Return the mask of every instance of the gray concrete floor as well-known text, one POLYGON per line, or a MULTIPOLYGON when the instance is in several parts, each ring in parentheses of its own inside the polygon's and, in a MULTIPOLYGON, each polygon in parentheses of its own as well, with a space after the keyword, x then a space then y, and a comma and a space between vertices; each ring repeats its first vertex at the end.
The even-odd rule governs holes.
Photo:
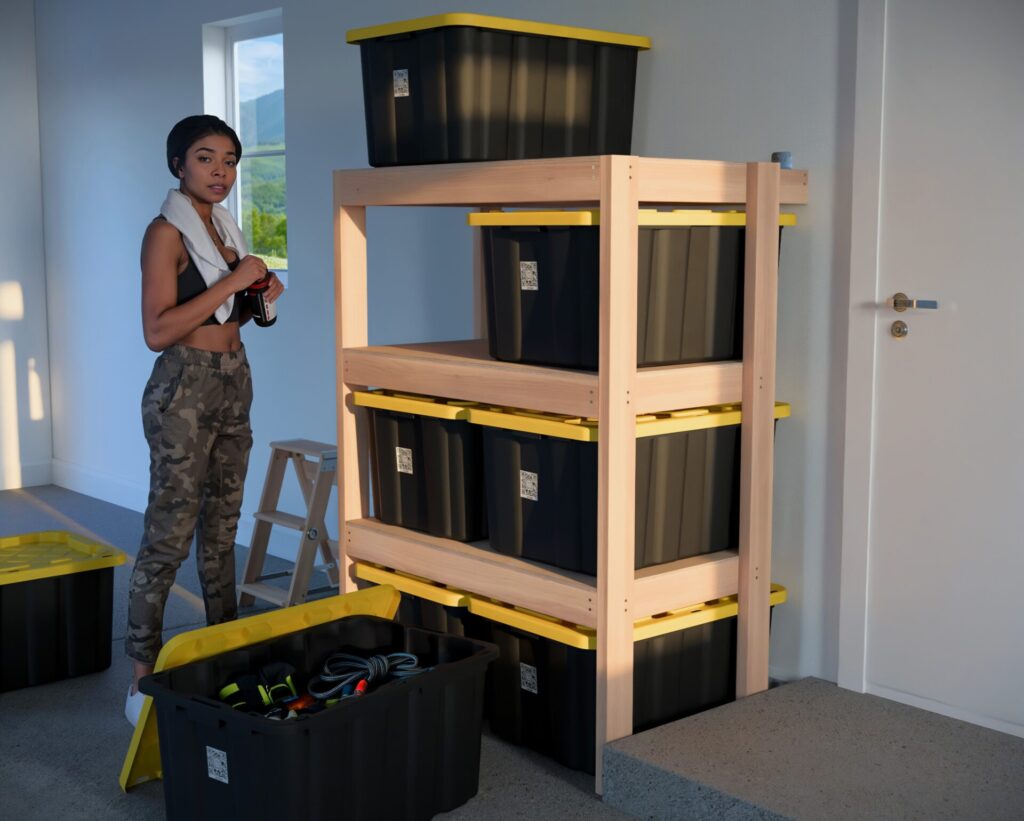
MULTIPOLYGON (((44 819, 109 821, 164 818, 163 783, 146 782, 124 795, 117 781, 133 730, 123 717, 123 705, 131 670, 123 649, 128 577, 142 531, 141 514, 56 487, 49 486, 0 492, 0 536, 61 528, 105 541, 130 554, 127 564, 115 570, 112 666, 96 674, 0 694, 0 819, 44 819)), ((462 807, 442 817, 457 819, 610 819, 629 817, 603 804, 592 793, 593 778, 567 769, 545 758, 483 735, 479 795, 462 807)), ((170 597, 165 615, 165 637, 204 625, 195 561, 191 557, 178 573, 178 588, 170 597)), ((289 566, 280 559, 270 559, 268 571, 289 566)), ((244 565, 245 548, 237 548, 237 573, 244 565)))

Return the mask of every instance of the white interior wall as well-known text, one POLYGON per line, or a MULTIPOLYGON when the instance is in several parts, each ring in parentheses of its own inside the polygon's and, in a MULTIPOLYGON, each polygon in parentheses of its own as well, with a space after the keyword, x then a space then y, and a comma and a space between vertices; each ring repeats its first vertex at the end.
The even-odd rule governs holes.
MULTIPOLYGON (((631 4, 522 0, 514 12, 519 17, 650 35, 655 49, 640 55, 633 150, 640 154, 741 160, 768 159, 772 150, 791 150, 797 166, 811 170, 811 205, 799 210, 800 225, 782 238, 778 396, 794 403, 794 416, 778 426, 774 578, 790 588, 790 603, 775 613, 772 672, 782 677, 811 674, 834 678, 840 462, 843 329, 833 322, 836 283, 846 284, 841 249, 849 176, 843 122, 849 115, 854 20, 842 0, 783 0, 779 2, 644 0, 631 4)), ((54 470, 57 483, 138 510, 145 504, 148 457, 139 419, 139 399, 154 356, 141 341, 138 248, 143 231, 172 182, 163 162, 165 134, 176 119, 202 109, 201 25, 263 10, 271 4, 236 0, 187 0, 164 6, 113 0, 83 4, 67 0, 37 0, 40 111, 54 403, 54 470)), ((262 487, 270 440, 300 436, 335 441, 332 275, 331 169, 367 165, 358 49, 343 42, 346 29, 437 12, 411 0, 386 0, 367 7, 328 0, 280 1, 284 14, 288 175, 290 286, 274 329, 245 328, 243 335, 255 370, 254 445, 243 515, 247 524, 262 487)), ((471 333, 470 234, 459 210, 370 210, 370 342, 375 343, 465 337, 471 333)), ((508 4, 482 0, 463 4, 461 10, 504 15, 508 4)), ((298 513, 296 491, 284 505, 298 513)))
POLYGON ((37 101, 35 27, 32 0, 5 0, 0 28, 0 107, 5 113, 4 145, 0 155, 0 348, 0 490, 49 483, 51 475, 51 430, 47 338, 46 293, 40 171, 39 119, 37 101))

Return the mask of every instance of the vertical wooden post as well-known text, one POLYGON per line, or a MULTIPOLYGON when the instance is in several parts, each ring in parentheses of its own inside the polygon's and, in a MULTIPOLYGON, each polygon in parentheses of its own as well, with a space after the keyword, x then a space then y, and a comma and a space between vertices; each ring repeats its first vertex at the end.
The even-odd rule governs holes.
POLYGON ((595 789, 601 794, 603 743, 633 734, 633 629, 630 611, 635 568, 634 550, 635 482, 635 413, 633 401, 637 356, 637 291, 638 193, 630 156, 603 156, 600 160, 601 186, 600 213, 600 314, 599 395, 597 686, 595 789))
POLYGON ((358 387, 346 384, 344 348, 366 346, 368 342, 366 220, 366 207, 341 204, 338 192, 338 178, 335 174, 335 291, 338 455, 338 546, 339 594, 355 590, 348 550, 347 520, 369 516, 368 428, 364 410, 355 407, 351 399, 351 392, 358 387))
POLYGON ((779 236, 779 165, 772 163, 748 163, 747 168, 747 217, 745 257, 743 370, 741 448, 738 645, 737 650, 737 698, 767 689, 769 637, 776 339, 779 236))

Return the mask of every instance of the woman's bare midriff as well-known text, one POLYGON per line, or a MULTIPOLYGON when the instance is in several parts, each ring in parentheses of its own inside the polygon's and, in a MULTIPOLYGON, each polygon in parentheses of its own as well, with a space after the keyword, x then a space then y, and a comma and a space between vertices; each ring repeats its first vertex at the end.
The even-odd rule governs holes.
POLYGON ((197 328, 179 341, 179 344, 207 351, 218 352, 232 352, 237 351, 241 348, 240 329, 239 322, 228 322, 222 325, 204 325, 197 328))

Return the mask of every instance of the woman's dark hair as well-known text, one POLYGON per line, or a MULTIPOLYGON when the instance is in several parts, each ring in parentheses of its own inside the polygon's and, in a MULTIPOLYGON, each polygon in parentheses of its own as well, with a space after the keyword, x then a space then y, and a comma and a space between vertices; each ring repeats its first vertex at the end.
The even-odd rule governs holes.
POLYGON ((236 133, 227 123, 213 115, 194 115, 181 120, 172 128, 167 138, 167 165, 172 175, 177 179, 179 175, 175 160, 183 163, 188 149, 198 140, 211 135, 221 135, 229 137, 233 142, 236 154, 236 161, 242 158, 242 146, 236 133))

